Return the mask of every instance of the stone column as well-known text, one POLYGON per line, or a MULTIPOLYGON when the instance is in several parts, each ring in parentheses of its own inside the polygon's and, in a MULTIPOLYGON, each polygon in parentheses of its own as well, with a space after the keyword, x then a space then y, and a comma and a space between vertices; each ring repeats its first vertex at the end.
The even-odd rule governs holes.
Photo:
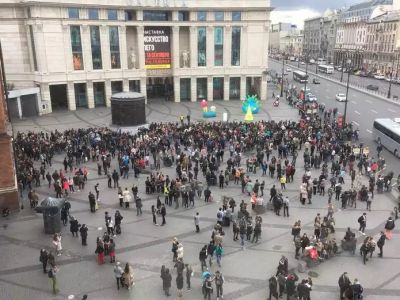
POLYGON ((196 102, 197 100, 197 78, 193 76, 191 78, 191 102, 196 102))
POLYGON ((76 104, 75 95, 74 86, 73 82, 68 82, 67 87, 68 106, 68 109, 71 111, 75 111, 76 109, 76 104))
POLYGON ((47 59, 46 55, 44 38, 43 29, 43 24, 36 24, 34 25, 33 26, 33 33, 35 42, 36 52, 38 67, 38 71, 41 73, 48 73, 47 63, 47 59))
POLYGON ((137 26, 137 39, 138 51, 138 55, 139 69, 144 69, 145 67, 145 62, 144 43, 144 27, 142 26, 137 26))
POLYGON ((206 46, 206 51, 207 49, 206 55, 207 67, 213 67, 214 65, 214 27, 212 26, 208 26, 207 28, 206 41, 207 45, 206 46))
POLYGON ((108 26, 104 25, 103 24, 100 28, 101 49, 102 53, 103 70, 111 70, 111 63, 110 52, 109 39, 109 35, 108 26))
POLYGON ((93 83, 92 81, 87 81, 87 98, 88 108, 94 108, 95 106, 94 94, 93 83))
POLYGON ((17 97, 16 102, 17 100, 18 115, 19 119, 23 118, 22 117, 22 110, 21 101, 20 97, 17 97))
POLYGON ((83 58, 84 66, 84 70, 88 71, 92 71, 93 69, 92 59, 91 50, 90 31, 90 27, 86 24, 85 24, 81 26, 82 30, 81 29, 82 35, 82 39, 81 37, 82 45, 83 58))
POLYGON ((248 49, 248 44, 247 29, 247 25, 243 25, 241 29, 241 38, 240 42, 241 46, 240 61, 240 66, 243 67, 247 67, 248 65, 247 57, 248 49))
POLYGON ((46 101, 47 106, 46 113, 51 113, 52 111, 52 106, 50 94, 49 84, 45 83, 41 83, 40 86, 41 97, 42 101, 46 101))
POLYGON ((111 105, 111 99, 112 93, 111 84, 111 80, 107 79, 106 81, 105 79, 105 91, 106 103, 106 107, 110 107, 111 105))
POLYGON ((241 76, 240 79, 240 98, 241 100, 246 98, 246 76, 241 76))
POLYGON ((224 76, 224 101, 228 101, 229 99, 230 82, 230 79, 228 75, 224 76))
POLYGON ((126 34, 126 26, 119 26, 119 32, 120 50, 121 68, 123 70, 128 70, 128 57, 127 53, 126 34))
POLYGON ((260 100, 265 101, 267 100, 267 82, 266 75, 262 75, 261 80, 261 91, 260 100))
POLYGON ((207 79, 207 95, 208 101, 213 101, 213 78, 212 76, 208 76, 207 79))
POLYGON ((197 59, 198 61, 197 54, 198 51, 197 46, 198 41, 197 36, 197 27, 193 26, 191 26, 190 29, 190 67, 192 68, 197 67, 197 59))
POLYGON ((140 78, 140 87, 141 95, 142 93, 145 97, 145 102, 147 105, 147 91, 146 86, 147 88, 146 82, 146 78, 140 78))
POLYGON ((174 69, 178 69, 181 67, 180 60, 180 56, 179 37, 179 26, 173 26, 172 29, 172 61, 173 67, 174 69))
POLYGON ((230 67, 231 65, 231 57, 232 37, 232 29, 230 25, 226 25, 224 29, 224 42, 223 49, 224 67, 230 67))
POLYGON ((123 80, 123 92, 129 92, 129 79, 125 78, 123 80))
POLYGON ((180 102, 181 101, 180 96, 180 77, 176 76, 173 78, 174 86, 174 99, 175 97, 174 101, 176 102, 180 102))

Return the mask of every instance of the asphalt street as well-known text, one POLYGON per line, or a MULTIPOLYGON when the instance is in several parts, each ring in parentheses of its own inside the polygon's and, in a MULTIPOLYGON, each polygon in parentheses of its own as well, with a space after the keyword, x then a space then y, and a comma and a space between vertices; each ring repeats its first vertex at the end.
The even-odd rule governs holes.
MULTIPOLYGON (((370 147, 373 155, 376 155, 376 144, 373 140, 372 131, 373 120, 379 118, 395 118, 400 117, 400 105, 390 103, 378 98, 350 88, 349 90, 347 110, 347 122, 351 121, 355 127, 359 129, 360 133, 360 140, 370 147)), ((317 96, 318 102, 324 104, 328 108, 332 108, 337 107, 340 113, 344 114, 345 103, 336 101, 334 96, 338 93, 346 93, 346 87, 319 77, 321 84, 313 84, 311 80, 317 76, 310 74, 308 87, 310 87, 312 93, 317 96)), ((398 166, 400 161, 390 153, 386 151, 383 154, 389 166, 398 166)), ((283 64, 270 59, 270 69, 281 72, 283 64)), ((299 87, 301 84, 293 80, 292 72, 289 72, 287 76, 289 83, 299 87)), ((289 66, 296 71, 297 64, 289 66)), ((344 74, 345 78, 347 81, 347 74, 344 74)), ((357 79, 361 77, 351 76, 357 79)), ((310 71, 315 71, 315 69, 310 71)))

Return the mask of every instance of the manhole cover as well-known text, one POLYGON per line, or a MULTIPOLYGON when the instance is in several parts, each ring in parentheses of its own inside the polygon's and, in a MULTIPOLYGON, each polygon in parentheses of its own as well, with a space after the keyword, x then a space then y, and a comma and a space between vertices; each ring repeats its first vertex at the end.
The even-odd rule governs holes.
POLYGON ((282 246, 278 245, 274 245, 276 246, 273 246, 273 250, 278 250, 282 249, 282 246))
POLYGON ((310 277, 316 278, 320 275, 318 273, 313 271, 309 271, 308 274, 310 277))

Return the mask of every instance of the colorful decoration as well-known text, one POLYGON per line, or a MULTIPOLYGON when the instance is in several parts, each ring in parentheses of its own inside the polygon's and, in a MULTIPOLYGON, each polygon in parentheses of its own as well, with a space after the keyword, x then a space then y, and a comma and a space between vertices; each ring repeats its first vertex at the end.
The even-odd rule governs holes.
POLYGON ((245 101, 243 101, 242 106, 242 111, 243 113, 247 113, 248 109, 248 107, 250 107, 253 114, 257 114, 258 113, 260 109, 260 104, 257 95, 251 95, 253 96, 248 95, 245 101))
POLYGON ((244 120, 244 121, 248 122, 252 122, 254 119, 251 107, 249 106, 248 105, 246 114, 244 120))
POLYGON ((204 99, 203 99, 200 104, 201 108, 202 106, 203 113, 203 117, 206 118, 211 118, 216 117, 216 108, 215 106, 211 106, 209 110, 208 107, 208 102, 204 99))

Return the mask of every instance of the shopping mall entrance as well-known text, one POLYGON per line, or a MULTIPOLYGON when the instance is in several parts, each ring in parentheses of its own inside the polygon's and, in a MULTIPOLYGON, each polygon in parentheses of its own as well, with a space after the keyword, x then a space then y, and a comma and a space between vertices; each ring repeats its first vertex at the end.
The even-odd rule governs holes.
POLYGON ((146 79, 146 83, 147 97, 148 101, 162 100, 167 101, 174 101, 173 77, 149 77, 146 79))
POLYGON ((65 84, 58 84, 56 85, 50 85, 50 97, 52 106, 52 110, 67 109, 68 109, 67 85, 65 84))

